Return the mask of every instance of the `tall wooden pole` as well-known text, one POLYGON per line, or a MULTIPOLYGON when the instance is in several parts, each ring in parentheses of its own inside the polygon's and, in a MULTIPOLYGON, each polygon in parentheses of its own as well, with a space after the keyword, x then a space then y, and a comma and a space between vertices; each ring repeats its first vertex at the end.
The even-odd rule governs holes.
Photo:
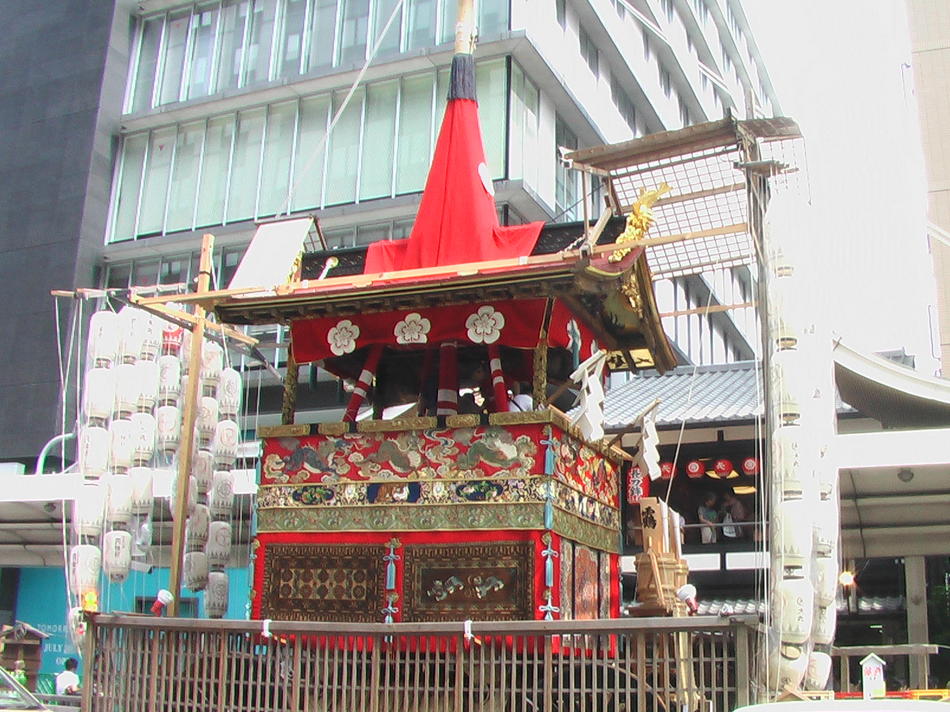
POLYGON ((473 54, 475 46, 475 34, 474 11, 473 0, 458 0, 454 50, 455 54, 473 54))
MULTIPOLYGON (((178 616, 188 500, 197 405, 201 389, 200 369, 205 327, 205 309, 196 302, 194 311, 195 321, 192 331, 191 350, 189 356, 189 370, 188 387, 184 397, 177 477, 173 507, 173 532, 169 589, 174 597, 168 606, 168 614, 173 617, 178 616)), ((214 235, 204 234, 202 242, 196 291, 200 293, 209 291, 214 235)))

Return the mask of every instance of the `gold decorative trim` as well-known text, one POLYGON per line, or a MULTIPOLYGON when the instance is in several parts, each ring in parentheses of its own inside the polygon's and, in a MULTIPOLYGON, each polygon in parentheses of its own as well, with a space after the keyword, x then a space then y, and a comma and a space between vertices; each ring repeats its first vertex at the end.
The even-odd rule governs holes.
POLYGON ((302 437, 310 434, 311 428, 310 424, 287 424, 285 425, 272 425, 270 426, 264 425, 257 427, 257 436, 260 438, 302 437))
POLYGON ((397 432, 419 430, 428 430, 438 428, 437 418, 433 417, 406 417, 389 420, 365 420, 357 423, 357 432, 366 433, 397 432))
POLYGON ((344 435, 350 431, 350 423, 346 422, 327 422, 318 424, 317 432, 321 435, 337 437, 344 435))
POLYGON ((481 423, 481 416, 477 414, 455 414, 446 417, 446 428, 469 428, 478 427, 481 423))

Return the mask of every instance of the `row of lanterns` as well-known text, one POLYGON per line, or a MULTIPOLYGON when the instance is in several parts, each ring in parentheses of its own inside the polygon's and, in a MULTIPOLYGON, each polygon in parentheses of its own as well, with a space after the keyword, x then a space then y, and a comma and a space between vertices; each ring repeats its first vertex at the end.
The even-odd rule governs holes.
POLYGON ((791 258, 804 230, 793 233, 790 228, 802 219, 802 206, 793 206, 789 196, 775 191, 766 214, 764 237, 769 258, 768 271, 769 386, 771 417, 774 428, 770 442, 772 519, 770 531, 772 640, 769 653, 768 680, 770 689, 825 689, 831 670, 830 650, 835 631, 838 570, 839 513, 837 491, 837 469, 831 459, 830 446, 834 432, 834 401, 829 338, 817 324, 820 305, 808 301, 817 291, 804 283, 800 263, 791 258))
POLYGON ((105 310, 94 313, 89 323, 85 376, 81 398, 78 466, 86 479, 73 510, 74 542, 69 558, 70 591, 87 607, 97 600, 100 571, 116 584, 126 580, 135 559, 148 557, 151 540, 153 487, 156 471, 161 470, 176 484, 182 421, 181 403, 190 377, 200 378, 190 480, 184 568, 186 588, 206 591, 205 604, 208 617, 222 617, 227 609, 228 583, 225 571, 230 552, 234 484, 232 471, 237 459, 240 435, 237 421, 243 389, 239 372, 224 366, 224 351, 219 344, 205 340, 202 345, 199 374, 189 374, 191 331, 128 305, 117 312, 105 310))

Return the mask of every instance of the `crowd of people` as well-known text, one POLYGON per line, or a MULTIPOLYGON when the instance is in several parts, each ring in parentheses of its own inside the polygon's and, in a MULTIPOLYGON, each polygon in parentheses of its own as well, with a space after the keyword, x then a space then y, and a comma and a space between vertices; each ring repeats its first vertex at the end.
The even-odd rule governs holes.
POLYGON ((725 492, 721 498, 715 492, 707 492, 697 510, 698 523, 702 525, 700 529, 702 544, 714 543, 720 540, 734 540, 748 538, 751 527, 748 523, 751 519, 749 511, 745 504, 732 492, 725 492))

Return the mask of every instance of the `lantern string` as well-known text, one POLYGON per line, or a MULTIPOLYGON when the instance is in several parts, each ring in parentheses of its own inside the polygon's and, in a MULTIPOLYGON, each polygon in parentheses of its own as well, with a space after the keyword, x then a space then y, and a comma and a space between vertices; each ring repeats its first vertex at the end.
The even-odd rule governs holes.
MULTIPOLYGON (((668 505, 670 496, 673 489, 673 485, 677 472, 677 464, 680 453, 682 441, 684 434, 686 419, 686 410, 692 401, 699 363, 694 363, 693 371, 690 377, 690 383, 686 403, 684 407, 684 414, 681 420, 673 461, 672 470, 664 502, 668 505)), ((703 314, 703 318, 708 319, 713 293, 711 286, 708 291, 707 300, 703 314)))

